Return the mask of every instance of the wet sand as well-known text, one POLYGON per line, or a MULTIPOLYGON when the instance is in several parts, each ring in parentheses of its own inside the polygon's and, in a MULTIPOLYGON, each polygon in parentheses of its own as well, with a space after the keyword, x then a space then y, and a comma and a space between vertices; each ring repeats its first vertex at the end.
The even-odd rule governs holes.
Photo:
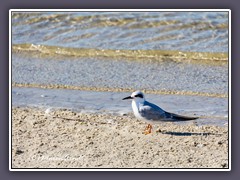
POLYGON ((154 125, 153 133, 148 135, 142 134, 146 124, 134 118, 132 114, 123 115, 119 115, 73 112, 69 110, 57 110, 47 113, 43 109, 29 108, 19 108, 13 107, 12 112, 12 168, 228 168, 228 129, 226 125, 221 127, 210 125, 198 126, 194 123, 190 123, 183 125, 168 123, 154 125))

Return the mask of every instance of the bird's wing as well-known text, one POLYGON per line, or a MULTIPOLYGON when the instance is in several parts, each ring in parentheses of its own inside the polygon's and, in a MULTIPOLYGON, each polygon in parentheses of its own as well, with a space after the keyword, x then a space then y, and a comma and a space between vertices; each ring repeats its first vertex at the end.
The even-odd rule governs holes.
POLYGON ((162 109, 156 105, 145 101, 145 103, 141 106, 139 108, 139 113, 145 118, 149 120, 169 121, 185 121, 198 119, 198 117, 190 117, 179 115, 172 113, 167 112, 162 109))
POLYGON ((164 119, 165 115, 164 116, 165 112, 165 111, 159 107, 154 104, 150 103, 146 101, 145 101, 143 105, 139 106, 139 112, 141 115, 143 117, 149 120, 159 120, 164 119))

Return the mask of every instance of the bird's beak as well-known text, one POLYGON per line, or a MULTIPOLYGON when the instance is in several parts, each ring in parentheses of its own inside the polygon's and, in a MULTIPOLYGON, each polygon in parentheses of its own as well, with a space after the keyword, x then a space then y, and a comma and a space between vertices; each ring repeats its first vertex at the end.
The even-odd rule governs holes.
POLYGON ((130 96, 126 97, 121 100, 132 99, 134 99, 130 96))

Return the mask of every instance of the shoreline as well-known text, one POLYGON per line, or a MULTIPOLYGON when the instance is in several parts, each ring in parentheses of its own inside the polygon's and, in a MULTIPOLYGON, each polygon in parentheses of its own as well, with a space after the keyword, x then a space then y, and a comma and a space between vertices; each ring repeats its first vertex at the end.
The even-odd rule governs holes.
POLYGON ((119 115, 88 113, 75 112, 68 110, 57 110, 50 112, 44 112, 43 110, 35 108, 23 108, 12 107, 12 168, 228 168, 228 126, 221 127, 211 125, 197 126, 193 123, 181 125, 170 123, 163 123, 154 125, 153 133, 146 135, 142 133, 147 123, 137 120, 131 115, 119 115))
MULTIPOLYGON (((73 86, 68 85, 52 84, 32 84, 16 83, 12 83, 12 87, 15 88, 32 88, 51 89, 57 89, 76 90, 87 91, 106 92, 132 92, 136 89, 130 88, 112 88, 112 89, 108 87, 107 88, 99 87, 93 87, 73 86)), ((213 93, 201 92, 187 91, 167 90, 151 90, 143 89, 142 91, 145 93, 163 95, 176 95, 195 96, 209 97, 224 98, 228 98, 228 94, 220 93, 213 93)))

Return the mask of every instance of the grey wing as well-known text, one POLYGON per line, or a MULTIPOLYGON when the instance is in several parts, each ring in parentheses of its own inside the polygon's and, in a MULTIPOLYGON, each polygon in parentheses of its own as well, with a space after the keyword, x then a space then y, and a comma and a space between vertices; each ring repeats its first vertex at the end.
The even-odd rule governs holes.
POLYGON ((154 104, 150 103, 146 101, 145 101, 144 105, 140 107, 139 112, 143 117, 149 120, 169 121, 185 121, 198 119, 198 117, 189 117, 176 114, 167 112, 162 109, 154 104))
POLYGON ((141 115, 143 117, 149 120, 161 120, 165 119, 165 111, 159 107, 153 104, 146 101, 145 102, 142 106, 139 107, 139 112, 141 115))

